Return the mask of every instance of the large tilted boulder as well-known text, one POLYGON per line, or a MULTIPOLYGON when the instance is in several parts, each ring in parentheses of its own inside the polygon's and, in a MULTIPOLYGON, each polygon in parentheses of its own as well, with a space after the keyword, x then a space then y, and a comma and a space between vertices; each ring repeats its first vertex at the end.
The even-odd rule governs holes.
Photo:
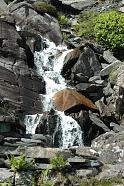
POLYGON ((54 102, 57 109, 57 110, 61 111, 65 111, 71 109, 71 108, 76 106, 79 105, 85 106, 90 109, 94 109, 97 110, 97 108, 93 103, 92 101, 87 98, 83 95, 71 89, 65 88, 67 89, 64 89, 58 92, 54 95, 52 99, 53 99, 53 103, 54 102))

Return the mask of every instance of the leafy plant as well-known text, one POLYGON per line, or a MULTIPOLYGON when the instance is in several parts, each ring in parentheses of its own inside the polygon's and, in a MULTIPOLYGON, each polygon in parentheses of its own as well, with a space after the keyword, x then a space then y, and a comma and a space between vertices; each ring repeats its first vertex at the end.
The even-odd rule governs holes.
POLYGON ((64 158, 63 156, 59 155, 57 155, 57 156, 50 160, 51 165, 52 163, 53 168, 58 169, 62 167, 65 167, 67 162, 64 158))
POLYGON ((52 5, 45 2, 35 2, 33 5, 34 9, 39 13, 42 14, 46 13, 50 14, 50 15, 55 17, 58 18, 58 13, 56 8, 52 5))
POLYGON ((70 25, 70 21, 69 20, 65 15, 60 15, 62 16, 58 16, 58 20, 60 25, 62 26, 66 26, 70 25))
POLYGON ((111 11, 102 13, 100 13, 94 20, 94 31, 97 42, 101 44, 106 48, 113 49, 111 50, 122 48, 124 48, 124 14, 118 11, 114 10, 111 11))
POLYGON ((17 159, 14 155, 12 155, 9 157, 8 158, 12 171, 13 169, 16 173, 16 171, 19 172, 17 171, 22 170, 32 167, 34 163, 34 159, 33 159, 29 162, 26 161, 26 157, 25 154, 21 154, 17 159))

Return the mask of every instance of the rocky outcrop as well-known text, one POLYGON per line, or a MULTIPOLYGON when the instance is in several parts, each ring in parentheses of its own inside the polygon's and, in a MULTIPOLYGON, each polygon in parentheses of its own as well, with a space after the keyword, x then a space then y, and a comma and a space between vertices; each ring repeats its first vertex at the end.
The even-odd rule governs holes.
POLYGON ((33 54, 28 46, 21 37, 16 30, 13 22, 7 22, 3 20, 0 20, 0 31, 1 29, 0 36, 0 42, 1 40, 0 50, 0 97, 3 102, 7 102, 12 105, 16 107, 16 109, 22 111, 20 112, 31 113, 42 112, 42 106, 40 100, 39 94, 44 92, 45 86, 43 78, 36 75, 31 68, 32 67, 33 69, 34 63, 34 59, 33 54))
POLYGON ((43 36, 49 39, 55 43, 57 45, 61 44, 62 38, 58 21, 57 20, 57 19, 45 13, 42 15, 37 13, 34 9, 31 2, 27 3, 25 1, 23 2, 12 2, 9 6, 8 8, 8 12, 15 16, 16 24, 21 32, 26 32, 26 35, 33 35, 35 34, 43 36))

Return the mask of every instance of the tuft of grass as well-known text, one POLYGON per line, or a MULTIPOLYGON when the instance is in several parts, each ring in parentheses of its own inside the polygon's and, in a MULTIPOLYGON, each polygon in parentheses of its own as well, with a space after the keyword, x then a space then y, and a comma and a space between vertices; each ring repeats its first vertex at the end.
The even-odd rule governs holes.
POLYGON ((51 163, 53 168, 55 169, 59 169, 65 167, 67 162, 64 158, 63 156, 59 155, 57 155, 57 156, 50 160, 50 164, 51 163))
POLYGON ((70 21, 69 21, 68 17, 65 16, 65 15, 62 15, 58 16, 58 18, 59 24, 63 27, 69 26, 70 25, 70 21))
POLYGON ((24 170, 30 168, 34 165, 35 161, 34 163, 34 159, 33 159, 29 162, 26 161, 26 157, 25 154, 21 154, 18 158, 13 155, 12 155, 9 157, 8 155, 8 159, 12 170, 16 172, 21 171, 19 170, 24 170))

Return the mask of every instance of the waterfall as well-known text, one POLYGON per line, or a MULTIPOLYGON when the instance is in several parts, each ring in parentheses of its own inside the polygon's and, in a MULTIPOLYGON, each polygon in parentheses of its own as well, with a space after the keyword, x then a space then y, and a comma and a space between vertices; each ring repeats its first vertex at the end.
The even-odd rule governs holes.
MULTIPOLYGON (((52 42, 51 42, 47 39, 42 38, 43 41, 45 46, 44 50, 39 52, 35 52, 34 57, 35 64, 37 68, 37 73, 43 77, 45 81, 46 85, 46 95, 41 95, 41 98, 44 104, 43 103, 44 106, 43 111, 50 111, 52 107, 52 96, 57 92, 68 87, 64 80, 64 79, 61 75, 61 70, 63 66, 63 62, 65 58, 65 56, 72 50, 68 50, 66 46, 58 46, 58 47, 52 42)), ((82 145, 82 134, 81 129, 77 122, 71 117, 64 114, 64 112, 56 111, 56 113, 58 116, 58 120, 59 130, 61 130, 62 137, 61 135, 60 139, 60 143, 59 146, 63 148, 66 148, 70 146, 77 145, 79 146, 82 145)), ((35 115, 28 115, 25 117, 25 121, 27 128, 27 132, 34 133, 36 127, 42 116, 42 115, 37 114, 35 115)), ((53 133, 53 137, 54 139, 54 135, 53 133)))

